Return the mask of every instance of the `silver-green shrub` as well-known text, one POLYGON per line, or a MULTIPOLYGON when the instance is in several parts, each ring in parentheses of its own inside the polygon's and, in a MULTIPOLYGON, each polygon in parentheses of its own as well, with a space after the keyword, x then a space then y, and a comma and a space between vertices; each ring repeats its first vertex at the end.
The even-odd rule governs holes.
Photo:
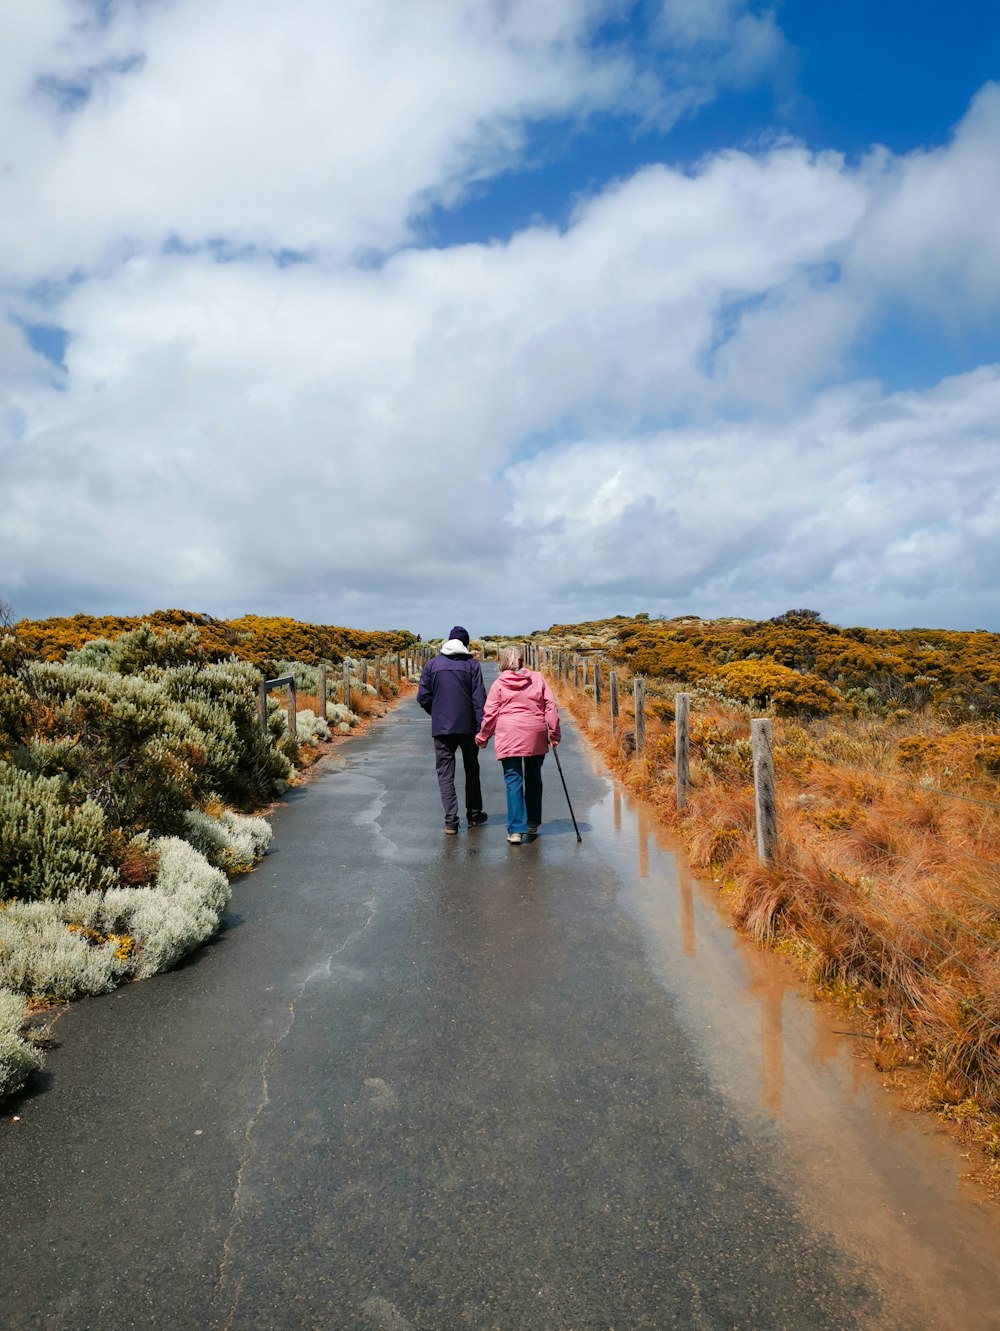
MULTIPOLYGON (((67 928, 75 912, 64 903, 52 901, 9 903, 0 914, 0 986, 27 996, 65 1001, 87 995, 99 994, 113 989, 132 968, 129 959, 117 955, 119 941, 90 942, 81 928, 67 928)), ((99 903, 102 893, 80 893, 99 903)))
MULTIPOLYGON (((260 675, 251 664, 233 660, 207 664, 178 659, 182 648, 160 653, 175 664, 148 664, 136 674, 148 642, 140 629, 111 643, 93 642, 64 664, 36 663, 26 668, 25 681, 33 696, 49 710, 49 733, 19 747, 12 756, 16 765, 39 776, 58 775, 66 780, 71 801, 91 798, 101 805, 110 824, 130 835, 146 829, 158 835, 182 835, 185 811, 215 799, 239 805, 251 804, 283 790, 293 769, 279 717, 269 713, 266 731, 259 725, 257 694, 260 675), (133 673, 119 674, 111 667, 123 661, 133 673)), ((174 636, 187 640, 189 633, 151 635, 155 642, 174 636)))
POLYGON ((38 777, 0 761, 0 882, 4 896, 21 899, 58 899, 74 889, 103 890, 118 882, 118 874, 106 863, 106 827, 104 811, 89 798, 74 804, 68 796, 67 783, 57 777, 38 777))
POLYGON ((137 628, 113 639, 94 639, 76 651, 68 652, 66 662, 90 666, 122 675, 137 675, 146 673, 150 668, 170 668, 205 661, 197 626, 189 624, 179 629, 158 633, 148 624, 142 624, 137 628))
MULTIPOLYGON (((280 660, 275 663, 275 677, 292 676, 295 680, 297 690, 312 695, 317 695, 319 687, 319 671, 316 665, 287 660, 280 660)), ((327 661, 328 685, 336 682, 340 667, 327 661)))
MULTIPOLYGON (((9 902, 0 911, 0 987, 28 996, 65 1000, 109 991, 130 974, 143 979, 170 968, 215 932, 232 893, 227 877, 199 851, 180 838, 162 838, 152 843, 160 863, 153 884, 143 887, 114 887, 105 892, 73 891, 63 901, 9 902)), ((248 866, 266 845, 270 835, 254 825, 264 820, 245 819, 233 836, 242 836, 248 866)))
POLYGON ((225 874, 211 865, 203 854, 181 838, 160 838, 154 843, 161 859, 154 883, 148 887, 112 889, 106 893, 91 926, 108 933, 126 934, 135 940, 132 958, 133 973, 138 978, 146 978, 170 968, 215 932, 231 895, 231 889, 225 874))
POLYGON ((296 713, 296 723, 297 737, 300 742, 315 744, 330 737, 330 728, 328 722, 323 718, 317 715, 310 709, 304 709, 296 713))
POLYGON ((246 816, 226 810, 218 817, 199 811, 189 811, 185 816, 185 839, 205 856, 212 865, 231 875, 249 871, 265 852, 273 836, 272 828, 264 819, 246 816))
POLYGON ((184 811, 198 801, 198 773, 204 738, 186 710, 172 700, 159 682, 139 676, 126 676, 79 664, 32 663, 26 670, 26 683, 37 699, 50 708, 52 736, 15 752, 15 763, 37 773, 54 774, 58 762, 78 799, 91 798, 99 802, 110 822, 130 834, 147 828, 161 834, 179 831, 184 811), (73 741, 68 749, 58 742, 73 741))
POLYGON ((26 1005, 22 996, 0 988, 0 1097, 12 1094, 21 1088, 31 1073, 41 1067, 43 1061, 40 1053, 21 1037, 26 1005))
POLYGON ((330 720, 342 734, 359 724, 360 718, 341 702, 327 705, 327 715, 330 720))
POLYGON ((231 659, 198 668, 173 668, 159 676, 168 695, 187 712, 204 737, 199 792, 203 797, 208 794, 232 803, 246 805, 284 790, 293 768, 290 756, 282 747, 288 737, 279 707, 269 706, 267 730, 261 728, 258 717, 259 672, 248 663, 231 659))

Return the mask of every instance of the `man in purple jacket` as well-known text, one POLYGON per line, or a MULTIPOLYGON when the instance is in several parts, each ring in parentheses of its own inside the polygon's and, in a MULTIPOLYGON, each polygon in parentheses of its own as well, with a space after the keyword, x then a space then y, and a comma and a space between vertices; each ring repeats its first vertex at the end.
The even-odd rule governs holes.
POLYGON ((461 748, 465 775, 465 796, 467 820, 471 828, 487 822, 487 814, 483 812, 479 765, 479 752, 474 738, 481 725, 486 696, 481 666, 469 651, 469 634, 462 626, 455 626, 437 656, 427 663, 422 671, 417 694, 417 702, 431 716, 437 774, 445 819, 445 833, 456 834, 459 827, 458 805, 455 787, 456 751, 461 748))

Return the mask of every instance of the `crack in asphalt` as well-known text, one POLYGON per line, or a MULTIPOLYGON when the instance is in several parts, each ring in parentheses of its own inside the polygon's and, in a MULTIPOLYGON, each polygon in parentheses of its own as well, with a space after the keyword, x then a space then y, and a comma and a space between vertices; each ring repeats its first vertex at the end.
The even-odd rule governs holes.
POLYGON ((363 923, 349 934, 322 962, 314 966, 303 979, 288 1007, 288 1021, 267 1052, 261 1064, 261 1089, 259 1101, 248 1122, 244 1137, 243 1157, 236 1176, 229 1221, 217 1278, 211 1301, 214 1307, 229 1303, 222 1320, 223 1331, 230 1330, 242 1297, 244 1282, 242 1276, 231 1280, 229 1272, 236 1236, 244 1218, 242 1201, 245 1177, 255 1154, 255 1131, 270 1102, 269 1068, 281 1047, 294 1029, 297 1007, 310 984, 320 976, 331 977, 334 960, 357 942, 368 929, 377 915, 376 892, 363 903, 367 913, 363 923), (226 1298, 229 1282, 233 1285, 231 1298, 226 1298))

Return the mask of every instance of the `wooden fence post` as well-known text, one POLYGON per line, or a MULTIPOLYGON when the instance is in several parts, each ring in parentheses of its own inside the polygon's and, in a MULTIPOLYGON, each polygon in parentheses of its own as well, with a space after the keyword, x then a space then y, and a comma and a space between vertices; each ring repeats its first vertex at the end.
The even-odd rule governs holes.
POLYGON ((676 810, 680 810, 685 806, 690 788, 689 725, 690 695, 686 693, 678 693, 675 698, 675 764, 676 786, 676 810))
POLYGON ((350 710, 350 667, 346 657, 342 664, 342 681, 343 705, 350 710))
POLYGON ((759 859, 767 865, 773 858, 777 843, 777 820, 771 720, 766 718, 751 719, 751 734, 755 798, 756 840, 759 859))
POLYGON ((271 689, 280 686, 287 686, 288 690, 286 712, 289 733, 292 738, 297 741, 297 690, 294 676, 283 676, 278 678, 263 680, 259 687, 258 700, 258 713, 261 727, 266 730, 267 724, 267 698, 271 689))
POLYGON ((609 672, 609 698, 611 725, 612 736, 616 736, 619 712, 618 681, 617 671, 613 670, 609 672))
POLYGON ((636 753, 640 754, 643 750, 645 742, 644 680, 643 678, 637 676, 634 680, 633 689, 635 721, 635 739, 636 753))
POLYGON ((376 657, 374 661, 374 685, 377 694, 381 695, 381 671, 382 657, 376 657))
POLYGON ((601 702, 601 679, 600 668, 598 663, 595 659, 593 669, 593 681, 595 706, 599 709, 601 702))
POLYGON ((366 659, 362 659, 360 663, 361 678, 361 682, 363 686, 367 685, 368 677, 368 664, 366 659))
POLYGON ((325 663, 320 663, 317 672, 318 679, 317 686, 317 690, 319 702, 319 714, 321 718, 326 719, 327 679, 327 668, 325 663))
POLYGON ((401 655, 398 651, 396 654, 396 673, 397 683, 401 683, 402 677, 402 672, 401 655))
POLYGON ((575 689, 579 689, 580 663, 579 654, 573 653, 573 684, 575 689))

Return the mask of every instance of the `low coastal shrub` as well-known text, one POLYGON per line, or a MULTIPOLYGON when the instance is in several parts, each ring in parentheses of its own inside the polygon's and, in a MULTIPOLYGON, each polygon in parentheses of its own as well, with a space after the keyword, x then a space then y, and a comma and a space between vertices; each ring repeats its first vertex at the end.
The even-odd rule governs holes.
POLYGON ((58 898, 35 901, 7 901, 0 909, 0 987, 40 1000, 63 1000, 105 992, 127 978, 144 978, 171 967, 216 931, 231 894, 228 874, 248 871, 264 854, 273 834, 265 820, 225 811, 219 818, 194 812, 189 815, 189 840, 173 837, 148 839, 148 851, 156 863, 155 875, 147 885, 129 887, 118 885, 102 890, 74 889, 58 898))
POLYGON ((24 1039, 22 1034, 26 1009, 26 1004, 23 997, 0 987, 0 1098, 14 1093, 24 1085, 31 1073, 40 1068, 43 1060, 40 1052, 24 1039))
POLYGON ((185 839, 205 856, 209 863, 231 875, 247 872, 265 853, 273 835, 269 824, 262 818, 243 816, 226 809, 218 817, 196 810, 185 814, 185 839))
POLYGON ((61 898, 73 887, 89 891, 106 890, 119 882, 115 868, 107 862, 108 837, 104 811, 90 798, 74 804, 69 796, 67 783, 58 777, 39 777, 0 761, 0 883, 4 897, 27 901, 61 898))
POLYGON ((310 709, 304 709, 296 713, 296 724, 297 738, 300 743, 316 744, 330 737, 330 728, 328 722, 310 709))

